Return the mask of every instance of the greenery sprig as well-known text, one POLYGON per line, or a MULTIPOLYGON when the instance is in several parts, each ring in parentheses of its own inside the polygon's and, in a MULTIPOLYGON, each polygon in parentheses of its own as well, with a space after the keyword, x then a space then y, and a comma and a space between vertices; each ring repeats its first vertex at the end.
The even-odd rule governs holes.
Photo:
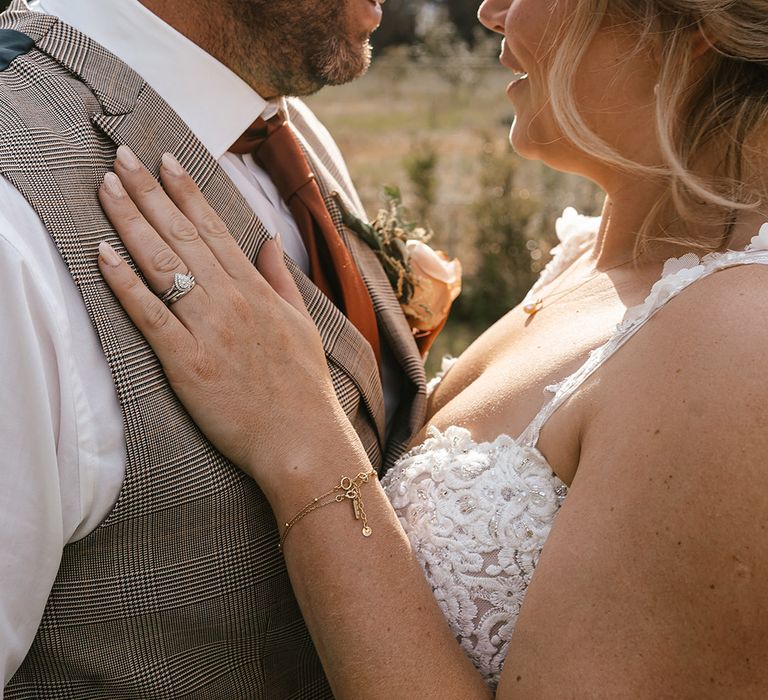
POLYGON ((396 187, 384 187, 385 207, 379 210, 374 220, 369 224, 347 210, 341 201, 337 199, 345 225, 357 233, 376 253, 386 273, 400 304, 406 305, 410 303, 413 296, 416 282, 409 261, 410 257, 406 245, 408 240, 417 240, 426 244, 433 236, 432 230, 409 221, 407 211, 403 203, 400 189, 396 187))

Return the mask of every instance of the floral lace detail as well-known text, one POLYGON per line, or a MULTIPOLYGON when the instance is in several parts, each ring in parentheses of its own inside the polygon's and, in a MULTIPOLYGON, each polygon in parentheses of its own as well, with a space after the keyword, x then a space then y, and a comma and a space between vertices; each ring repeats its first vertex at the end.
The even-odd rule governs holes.
POLYGON ((451 426, 443 433, 431 427, 427 441, 409 453, 383 478, 382 483, 430 583, 438 603, 463 649, 491 685, 497 684, 508 646, 524 597, 555 516, 568 490, 553 472, 536 448, 519 446, 510 436, 502 435, 492 442, 476 443, 466 429, 451 426))
POLYGON ((700 258, 695 253, 688 253, 678 258, 672 258, 665 263, 661 277, 654 285, 643 303, 628 309, 622 321, 617 327, 617 334, 623 334, 644 323, 658 310, 679 293, 696 281, 713 273, 726 268, 749 263, 760 263, 768 260, 768 224, 763 224, 759 234, 751 239, 751 242, 744 251, 729 251, 722 253, 711 253, 700 258))
POLYGON ((768 250, 768 223, 764 223, 759 230, 758 235, 752 238, 750 243, 746 249, 748 252, 763 251, 768 250))
POLYGON ((556 220, 555 228, 560 244, 550 251, 551 258, 541 273, 538 279, 529 292, 527 298, 536 294, 540 288, 550 283, 587 250, 593 245, 599 227, 600 217, 588 217, 578 213, 574 208, 568 207, 563 212, 562 216, 556 220))

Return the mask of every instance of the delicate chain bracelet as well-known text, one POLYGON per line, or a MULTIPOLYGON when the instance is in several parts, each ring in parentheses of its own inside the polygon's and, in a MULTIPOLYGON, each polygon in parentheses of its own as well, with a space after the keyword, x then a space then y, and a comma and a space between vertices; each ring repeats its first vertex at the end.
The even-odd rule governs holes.
POLYGON ((362 499, 361 486, 371 479, 377 479, 377 472, 372 469, 367 472, 360 472, 353 478, 342 476, 338 485, 329 491, 314 499, 300 510, 291 520, 285 523, 285 528, 280 539, 279 548, 282 549, 289 532, 294 525, 312 511, 333 503, 340 503, 346 500, 351 501, 355 519, 362 522, 362 535, 367 538, 373 533, 369 526, 362 499))

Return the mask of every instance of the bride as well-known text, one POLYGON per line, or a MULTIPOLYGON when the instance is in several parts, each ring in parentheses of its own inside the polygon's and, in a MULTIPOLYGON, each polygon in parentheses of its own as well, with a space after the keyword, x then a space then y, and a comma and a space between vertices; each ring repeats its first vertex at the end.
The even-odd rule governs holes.
POLYGON ((762 414, 768 399, 768 375, 759 361, 767 345, 768 219, 768 0, 484 0, 481 23, 504 36, 500 60, 514 75, 507 92, 516 114, 510 138, 517 153, 598 182, 607 194, 602 218, 592 220, 568 211, 557 225, 562 244, 526 300, 478 338, 445 375, 431 396, 430 419, 412 449, 379 483, 333 391, 321 343, 283 261, 279 242, 264 244, 256 271, 221 228, 186 172, 167 154, 160 174, 167 197, 147 172, 116 163, 117 189, 101 187, 102 204, 156 293, 170 284, 141 252, 154 236, 172 249, 179 271, 193 270, 198 286, 170 308, 161 303, 107 244, 101 244, 100 267, 110 286, 158 354, 179 397, 214 443, 260 485, 275 511, 292 585, 335 693, 338 698, 766 697, 768 654, 768 436, 762 414))

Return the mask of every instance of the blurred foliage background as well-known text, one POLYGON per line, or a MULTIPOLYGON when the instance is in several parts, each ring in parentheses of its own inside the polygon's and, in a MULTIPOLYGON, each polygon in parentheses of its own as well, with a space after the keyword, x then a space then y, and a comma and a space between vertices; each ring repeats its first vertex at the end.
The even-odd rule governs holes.
POLYGON ((436 372, 443 354, 459 354, 475 337, 522 299, 548 258, 550 248, 556 243, 553 223, 567 205, 589 214, 597 214, 602 197, 593 185, 574 176, 554 172, 539 163, 524 161, 512 152, 507 137, 514 115, 504 92, 510 74, 498 64, 499 38, 483 29, 475 19, 480 0, 386 0, 383 23, 374 36, 374 61, 367 75, 351 84, 326 89, 306 100, 336 137, 370 216, 383 204, 383 185, 399 186, 414 220, 429 225, 435 233, 432 245, 460 258, 464 267, 464 287, 448 324, 430 353, 428 373, 436 372))

